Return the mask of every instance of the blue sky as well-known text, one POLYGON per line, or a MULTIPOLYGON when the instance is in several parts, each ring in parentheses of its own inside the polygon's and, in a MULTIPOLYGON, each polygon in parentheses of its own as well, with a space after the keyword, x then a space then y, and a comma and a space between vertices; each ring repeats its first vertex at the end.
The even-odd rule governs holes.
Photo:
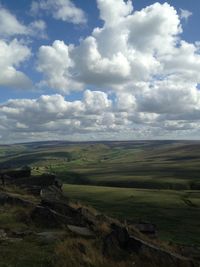
POLYGON ((200 77, 200 31, 199 24, 200 2, 195 0, 172 0, 167 1, 137 0, 133 1, 117 0, 49 0, 33 1, 21 0, 17 1, 7 0, 0 0, 0 7, 0 143, 41 140, 63 139, 68 140, 131 139, 199 139, 200 99, 199 91, 200 77))

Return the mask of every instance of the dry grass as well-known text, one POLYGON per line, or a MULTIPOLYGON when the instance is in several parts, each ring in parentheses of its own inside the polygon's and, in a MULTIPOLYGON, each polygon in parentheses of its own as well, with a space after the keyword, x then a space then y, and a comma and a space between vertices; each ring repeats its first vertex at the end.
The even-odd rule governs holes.
POLYGON ((59 243, 55 249, 56 258, 60 260, 56 262, 55 263, 55 267, 126 267, 133 266, 134 261, 130 259, 127 259, 127 261, 116 262, 116 261, 109 259, 106 258, 102 256, 101 247, 99 247, 99 243, 96 241, 92 240, 87 240, 79 238, 76 238, 72 239, 68 239, 61 243, 59 243))
POLYGON ((109 227, 108 223, 104 222, 101 223, 100 222, 98 226, 97 224, 97 231, 101 233, 102 236, 104 236, 108 234, 109 232, 110 234, 110 225, 109 227))

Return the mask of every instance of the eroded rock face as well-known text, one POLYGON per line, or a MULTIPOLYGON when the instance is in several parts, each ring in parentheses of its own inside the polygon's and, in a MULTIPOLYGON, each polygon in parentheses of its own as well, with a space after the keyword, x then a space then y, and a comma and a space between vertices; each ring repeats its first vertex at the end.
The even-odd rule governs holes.
POLYGON ((5 183, 15 185, 27 190, 28 193, 39 196, 42 192, 41 197, 52 196, 56 197, 62 194, 62 183, 58 180, 56 176, 52 174, 43 174, 39 176, 34 176, 30 174, 26 176, 23 172, 23 171, 19 170, 21 171, 15 171, 17 174, 17 176, 13 175, 11 178, 9 175, 9 179, 5 179, 5 183))
POLYGON ((35 176, 23 177, 25 176, 20 177, 17 179, 13 179, 12 182, 14 184, 25 187, 30 188, 32 186, 38 186, 42 189, 43 188, 47 188, 47 187, 55 184, 55 182, 56 176, 54 175, 48 174, 44 174, 39 176, 35 176))
POLYGON ((42 200, 46 201, 57 202, 62 202, 62 200, 65 202, 67 202, 67 199, 63 197, 62 191, 57 187, 54 185, 52 185, 45 188, 42 188, 40 192, 40 196, 42 200))
MULTIPOLYGON (((148 263, 154 266, 173 267, 195 267, 200 266, 194 262, 190 259, 186 258, 175 253, 170 252, 158 247, 148 243, 138 238, 131 236, 129 242, 129 246, 131 250, 135 251, 135 245, 138 244, 137 251, 137 252, 144 260, 144 264, 146 261, 146 264, 148 263)), ((145 265, 143 266, 148 266, 148 265, 143 264, 145 265)))
POLYGON ((86 237, 95 237, 94 233, 86 227, 81 227, 72 225, 68 225, 68 229, 72 232, 78 235, 86 237))
POLYGON ((123 251, 127 251, 128 253, 130 237, 128 232, 126 228, 116 224, 112 223, 110 227, 111 227, 111 232, 107 235, 106 236, 103 241, 103 255, 114 258, 119 259, 120 255, 123 254, 123 251))
POLYGON ((78 226, 85 226, 86 224, 86 222, 84 218, 80 212, 79 211, 79 210, 73 208, 67 204, 62 202, 49 200, 42 200, 41 202, 41 206, 50 208, 52 210, 56 211, 56 213, 64 217, 67 224, 70 224, 78 226))
POLYGON ((126 228, 120 225, 114 224, 111 227, 111 232, 104 238, 103 243, 103 254, 114 259, 119 257, 124 251, 131 253, 135 253, 138 257, 143 259, 143 266, 175 267, 199 267, 199 265, 187 258, 183 257, 179 255, 165 250, 148 243, 140 239, 130 235, 129 234, 126 228))
POLYGON ((81 207, 83 208, 79 208, 78 211, 79 213, 82 217, 86 225, 90 225, 88 226, 92 227, 98 224, 100 222, 97 219, 96 215, 92 213, 89 209, 85 208, 81 207))
POLYGON ((32 213, 31 214, 31 218, 35 224, 36 223, 38 226, 45 227, 53 227, 51 228, 67 227, 67 225, 84 226, 86 226, 86 222, 83 217, 79 211, 71 207, 67 204, 58 201, 42 200, 40 204, 40 205, 33 209, 32 213))
POLYGON ((66 219, 66 217, 47 207, 40 206, 36 206, 31 213, 31 218, 34 223, 39 227, 50 228, 62 228, 65 224, 69 223, 66 219))

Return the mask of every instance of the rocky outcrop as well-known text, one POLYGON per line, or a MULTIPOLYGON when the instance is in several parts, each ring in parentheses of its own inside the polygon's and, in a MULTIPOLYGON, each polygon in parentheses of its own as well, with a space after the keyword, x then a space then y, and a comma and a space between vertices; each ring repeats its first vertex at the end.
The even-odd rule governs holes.
MULTIPOLYGON (((44 176, 34 177, 32 176, 28 178, 16 179, 16 184, 19 183, 20 187, 24 187, 26 190, 33 189, 40 192, 34 199, 38 199, 34 203, 29 200, 26 200, 26 196, 19 197, 18 194, 12 194, 5 191, 0 192, 0 205, 12 205, 28 207, 28 219, 27 226, 32 225, 36 226, 41 230, 43 227, 43 232, 33 233, 39 240, 43 244, 50 244, 65 239, 65 234, 77 238, 78 235, 82 238, 93 238, 102 244, 102 252, 103 256, 114 261, 123 260, 132 255, 135 260, 134 264, 138 267, 152 266, 167 267, 200 267, 195 262, 190 259, 169 251, 158 246, 152 244, 151 241, 146 242, 144 235, 137 235, 136 229, 135 232, 118 221, 96 212, 89 208, 70 204, 67 198, 63 196, 61 188, 55 182, 57 178, 53 175, 42 175, 44 176)), ((0 240, 10 240, 19 241, 30 234, 25 231, 17 231, 8 238, 7 233, 0 229, 0 240)), ((143 223, 139 225, 139 231, 142 232, 154 233, 155 229, 153 225, 143 223)), ((81 250, 86 251, 83 246, 81 250)), ((33 199, 32 195, 30 199, 33 199)))
POLYGON ((87 237, 95 237, 97 231, 98 235, 102 240, 103 245, 102 250, 104 256, 117 260, 123 258, 125 254, 136 254, 140 258, 144 259, 144 266, 149 266, 148 263, 151 262, 151 266, 153 265, 163 267, 196 267, 195 263, 189 259, 168 251, 144 241, 144 240, 132 235, 127 228, 119 223, 113 223, 113 220, 99 214, 93 214, 88 208, 73 208, 68 204, 57 201, 49 200, 42 200, 41 205, 36 207, 31 214, 32 219, 38 226, 48 228, 64 228, 69 230, 74 234, 87 237), (104 220, 108 225, 110 231, 106 236, 102 235, 98 230, 98 225, 104 220))
POLYGON ((125 251, 131 253, 135 253, 138 257, 143 259, 143 263, 142 267, 148 266, 173 267, 199 267, 199 265, 190 259, 184 257, 174 253, 168 251, 146 242, 143 240, 129 234, 128 230, 124 227, 116 224, 111 224, 111 232, 104 238, 103 245, 103 254, 106 256, 118 259, 121 254, 125 251))
POLYGON ((156 225, 149 222, 140 222, 136 224, 134 224, 135 228, 139 230, 142 233, 149 236, 150 237, 155 237, 157 233, 157 229, 156 225))
POLYGON ((62 228, 66 226, 68 224, 72 222, 70 221, 68 221, 66 216, 64 216, 57 212, 47 207, 40 206, 36 206, 32 211, 30 216, 31 216, 32 221, 39 227, 47 228, 62 228))
MULTIPOLYGON (((95 225, 95 216, 89 215, 86 211, 86 209, 74 208, 68 204, 61 201, 49 199, 43 199, 40 204, 40 205, 33 209, 31 214, 31 218, 36 224, 41 226, 42 227, 53 227, 58 228, 62 226, 72 225, 82 227, 88 226, 89 227, 95 225)), ((96 222, 97 224, 97 219, 96 222)))
POLYGON ((136 245, 137 243, 137 247, 136 252, 144 258, 146 262, 156 266, 161 266, 166 267, 170 266, 179 267, 195 267, 199 266, 199 265, 190 259, 187 258, 163 249, 159 247, 155 246, 135 237, 131 236, 130 238, 128 248, 134 251, 135 251, 136 245))
POLYGON ((109 257, 116 260, 120 260, 126 254, 135 254, 144 260, 144 266, 148 266, 149 261, 153 265, 163 267, 196 267, 195 263, 189 259, 163 249, 136 237, 123 225, 103 215, 93 213, 92 211, 86 208, 74 208, 65 203, 46 199, 41 201, 41 206, 36 207, 32 214, 33 221, 44 227, 56 228, 65 227, 73 233, 77 235, 88 237, 95 237, 95 233, 101 238, 103 243, 102 252, 105 257, 109 257), (106 236, 99 232, 98 227, 102 222, 106 223, 110 231, 106 236))
POLYGON ((51 244, 56 242, 64 240, 66 236, 66 233, 61 231, 44 231, 46 232, 41 232, 36 234, 36 235, 38 238, 40 242, 41 243, 45 245, 51 244))
POLYGON ((29 206, 31 206, 29 207, 34 206, 34 203, 28 200, 22 199, 24 198, 17 197, 11 194, 3 192, 0 192, 0 205, 7 205, 5 204, 11 205, 15 205, 27 207, 29 206))
POLYGON ((86 227, 80 227, 72 225, 68 225, 68 229, 72 232, 78 235, 86 237, 95 237, 94 233, 86 227))
POLYGON ((12 183, 19 186, 26 188, 26 187, 28 188, 32 186, 38 186, 41 188, 39 189, 45 188, 47 187, 55 184, 56 176, 51 174, 42 174, 44 175, 36 176, 32 176, 26 177, 22 176, 17 179, 12 179, 12 183))
POLYGON ((63 197, 62 191, 58 187, 53 184, 49 186, 47 186, 45 187, 40 190, 40 195, 41 199, 45 201, 58 202, 62 202, 62 200, 65 202, 67 202, 67 198, 65 197, 63 197))
POLYGON ((31 168, 27 167, 25 167, 19 170, 0 170, 0 178, 2 182, 2 185, 8 185, 10 184, 21 187, 21 188, 26 189, 28 193, 30 193, 34 195, 40 195, 40 194, 42 190, 44 195, 48 193, 50 193, 48 188, 54 186, 58 191, 62 192, 62 182, 58 179, 57 179, 56 175, 48 173, 45 173, 41 175, 37 176, 31 175, 31 168))

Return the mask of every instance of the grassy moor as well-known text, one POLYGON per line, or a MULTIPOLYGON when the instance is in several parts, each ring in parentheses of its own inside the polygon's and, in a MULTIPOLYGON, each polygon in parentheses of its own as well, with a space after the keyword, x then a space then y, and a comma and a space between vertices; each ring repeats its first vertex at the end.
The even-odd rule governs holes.
POLYGON ((46 172, 54 173, 64 184, 63 190, 67 197, 94 207, 100 211, 124 221, 129 221, 136 224, 140 222, 149 222, 155 224, 158 231, 159 238, 171 242, 188 245, 199 245, 200 241, 199 229, 200 213, 200 142, 196 141, 125 141, 123 142, 99 142, 89 143, 51 142, 32 143, 3 146, 0 147, 0 164, 1 168, 19 168, 24 165, 31 166, 33 174, 36 176, 46 172))

